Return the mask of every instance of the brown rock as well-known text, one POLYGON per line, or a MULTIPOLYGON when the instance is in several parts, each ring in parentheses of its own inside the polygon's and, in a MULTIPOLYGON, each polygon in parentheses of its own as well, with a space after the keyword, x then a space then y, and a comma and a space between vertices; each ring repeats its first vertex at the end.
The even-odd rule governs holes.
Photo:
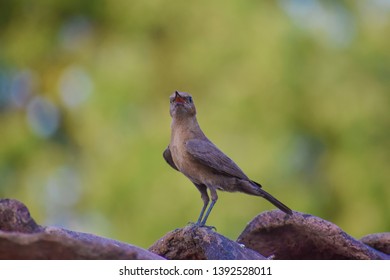
POLYGON ((185 227, 168 233, 149 248, 150 251, 165 258, 175 260, 253 260, 266 259, 265 257, 217 233, 207 227, 201 227, 194 225, 190 225, 185 227))
POLYGON ((375 249, 387 254, 390 254, 390 232, 385 232, 383 233, 379 233, 367 235, 360 239, 360 241, 369 246, 375 248, 375 249))
POLYGON ((36 223, 31 217, 29 211, 25 205, 20 202, 16 200, 8 199, 0 199, 0 230, 8 232, 33 233, 42 231, 42 228, 38 225, 36 223))
POLYGON ((276 259, 389 259, 389 256, 378 251, 356 240, 344 232, 337 226, 323 219, 310 215, 296 212, 291 216, 286 215, 280 211, 276 210, 275 211, 265 212, 254 218, 247 226, 239 237, 237 241, 267 257, 272 256, 276 259))
POLYGON ((55 227, 44 227, 37 225, 31 217, 27 208, 21 203, 15 200, 3 199, 0 202, 0 259, 163 259, 161 257, 141 248, 128 244, 90 234, 71 231, 55 227))

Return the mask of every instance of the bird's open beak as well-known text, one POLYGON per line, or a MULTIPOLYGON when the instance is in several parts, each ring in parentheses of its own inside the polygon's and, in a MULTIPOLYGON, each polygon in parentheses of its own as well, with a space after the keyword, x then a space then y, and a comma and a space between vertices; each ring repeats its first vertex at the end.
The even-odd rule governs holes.
POLYGON ((173 101, 176 103, 186 103, 186 100, 180 95, 178 91, 175 91, 175 97, 173 101))

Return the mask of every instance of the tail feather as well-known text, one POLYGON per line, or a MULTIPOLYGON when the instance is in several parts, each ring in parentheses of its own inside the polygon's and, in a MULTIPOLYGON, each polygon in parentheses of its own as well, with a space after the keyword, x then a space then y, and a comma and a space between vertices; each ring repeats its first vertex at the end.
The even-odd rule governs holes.
POLYGON ((253 181, 250 182, 255 185, 257 186, 255 188, 251 188, 251 191, 245 191, 246 193, 263 197, 279 209, 287 214, 292 215, 293 213, 291 209, 267 192, 263 190, 261 185, 260 184, 253 181))

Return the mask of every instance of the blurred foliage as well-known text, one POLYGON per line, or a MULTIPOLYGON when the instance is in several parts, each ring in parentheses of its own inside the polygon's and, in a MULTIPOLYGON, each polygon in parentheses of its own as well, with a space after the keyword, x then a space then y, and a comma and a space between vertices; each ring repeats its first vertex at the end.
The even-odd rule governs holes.
MULTIPOLYGON (((328 219, 357 238, 370 233, 390 230, 390 41, 390 1, 320 1, 316 0, 234 1, 103 1, 31 1, 0 1, 0 196, 20 200, 27 204, 39 224, 56 225, 105 236, 146 247, 167 232, 197 218, 202 204, 199 193, 189 180, 169 167, 161 157, 170 137, 169 96, 175 89, 192 93, 198 109, 198 119, 205 133, 252 178, 293 209, 328 219)), ((229 238, 235 239, 249 220, 262 211, 275 207, 259 198, 238 194, 222 193, 208 222, 229 238)))

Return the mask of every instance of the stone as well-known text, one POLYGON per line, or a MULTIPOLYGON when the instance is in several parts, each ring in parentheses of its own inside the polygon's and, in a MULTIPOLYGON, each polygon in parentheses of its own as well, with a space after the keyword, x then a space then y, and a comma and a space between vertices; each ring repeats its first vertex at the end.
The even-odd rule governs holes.
POLYGON ((276 259, 321 259, 325 260, 336 259, 389 259, 389 255, 380 252, 355 239, 347 234, 334 224, 315 216, 296 212, 291 217, 278 210, 263 213, 254 218, 247 226, 238 238, 237 242, 244 244, 248 248, 253 249, 264 256, 276 259))
POLYGON ((37 224, 31 217, 27 207, 17 200, 1 199, 0 202, 0 259, 87 259, 137 259, 147 260, 154 259, 158 260, 163 258, 139 247, 110 239, 101 237, 91 234, 72 231, 56 227, 44 227, 37 224))
POLYGON ((371 234, 367 235, 360 239, 360 241, 367 245, 376 249, 377 250, 382 252, 386 254, 390 254, 390 232, 382 232, 384 233, 379 233, 371 234))
POLYGON ((196 225, 190 225, 183 228, 177 229, 167 234, 150 247, 149 251, 171 260, 255 260, 266 259, 265 257, 252 250, 248 249, 233 241, 217 233, 208 227, 200 227, 196 225))

